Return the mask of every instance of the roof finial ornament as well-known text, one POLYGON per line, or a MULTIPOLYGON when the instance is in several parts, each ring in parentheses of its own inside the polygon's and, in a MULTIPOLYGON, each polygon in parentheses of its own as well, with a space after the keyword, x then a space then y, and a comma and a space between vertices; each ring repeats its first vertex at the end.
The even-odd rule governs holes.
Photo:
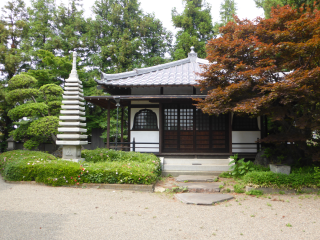
POLYGON ((78 77, 76 66, 76 62, 77 52, 75 51, 73 51, 73 57, 72 70, 70 75, 69 78, 72 76, 73 77, 78 77))
POLYGON ((194 46, 191 46, 190 48, 191 50, 189 54, 188 53, 188 58, 189 58, 191 62, 196 62, 197 57, 197 53, 195 52, 194 51, 194 46))

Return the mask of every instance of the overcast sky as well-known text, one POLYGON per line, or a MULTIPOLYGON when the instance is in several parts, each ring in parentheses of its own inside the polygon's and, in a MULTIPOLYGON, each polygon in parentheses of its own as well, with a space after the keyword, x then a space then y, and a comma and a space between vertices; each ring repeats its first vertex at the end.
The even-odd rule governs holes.
MULTIPOLYGON (((149 13, 154 13, 156 17, 161 20, 164 26, 169 30, 175 33, 176 31, 173 26, 171 20, 171 11, 175 6, 179 13, 183 12, 183 7, 182 0, 140 0, 141 5, 140 5, 144 12, 149 13)), ((237 6, 237 14, 240 19, 246 18, 253 19, 259 16, 263 17, 263 9, 257 9, 255 6, 254 0, 236 0, 237 6)), ((219 21, 220 17, 219 16, 220 6, 223 0, 207 0, 207 2, 211 4, 212 8, 211 14, 214 22, 219 21)), ((95 1, 93 0, 83 0, 83 7, 85 11, 85 16, 88 17, 91 15, 91 8, 95 1)), ((8 0, 0 0, 0 7, 2 8, 8 0)), ((55 0, 56 4, 60 4, 61 2, 68 3, 68 0, 55 0)), ((30 0, 25 0, 27 6, 30 6, 30 0)))

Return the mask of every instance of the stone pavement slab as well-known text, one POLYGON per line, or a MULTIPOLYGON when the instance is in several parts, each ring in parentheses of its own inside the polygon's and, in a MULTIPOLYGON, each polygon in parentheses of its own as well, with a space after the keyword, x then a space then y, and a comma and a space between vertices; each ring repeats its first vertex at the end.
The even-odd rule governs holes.
POLYGON ((184 203, 188 204, 205 205, 211 205, 215 203, 222 202, 228 200, 230 200, 234 198, 232 195, 226 194, 220 194, 214 193, 216 194, 197 193, 182 193, 180 194, 176 194, 175 196, 176 198, 184 203))
POLYGON ((218 178, 217 176, 211 175, 180 175, 174 179, 178 182, 190 181, 191 182, 213 182, 217 180, 218 178))
POLYGON ((220 190, 219 186, 224 183, 218 182, 192 182, 182 183, 180 182, 176 184, 180 187, 187 187, 190 193, 191 192, 196 192, 200 193, 207 192, 220 192, 220 190))

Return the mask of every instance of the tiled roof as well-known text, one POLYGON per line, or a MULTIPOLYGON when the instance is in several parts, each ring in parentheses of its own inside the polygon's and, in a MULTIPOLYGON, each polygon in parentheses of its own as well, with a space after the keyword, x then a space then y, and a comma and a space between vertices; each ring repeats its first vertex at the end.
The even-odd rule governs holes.
POLYGON ((197 54, 192 49, 190 53, 189 52, 188 58, 169 63, 159 65, 151 67, 138 69, 129 72, 114 74, 109 74, 101 73, 101 81, 97 80, 98 84, 109 86, 125 87, 142 86, 169 86, 194 85, 199 84, 195 81, 201 78, 195 73, 202 73, 201 65, 210 63, 204 59, 197 58, 197 54))

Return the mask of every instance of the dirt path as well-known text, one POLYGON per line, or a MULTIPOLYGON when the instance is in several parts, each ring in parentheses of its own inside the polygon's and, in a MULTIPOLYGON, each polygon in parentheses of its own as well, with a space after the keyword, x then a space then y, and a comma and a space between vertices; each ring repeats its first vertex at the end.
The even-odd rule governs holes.
POLYGON ((235 195, 235 199, 215 206, 206 206, 186 205, 174 199, 174 194, 158 193, 147 193, 127 191, 116 191, 100 189, 89 189, 58 187, 52 187, 22 184, 8 184, 0 179, 0 239, 131 239, 291 239, 320 239, 320 198, 316 195, 276 195, 257 198, 244 195, 245 194, 235 195))

